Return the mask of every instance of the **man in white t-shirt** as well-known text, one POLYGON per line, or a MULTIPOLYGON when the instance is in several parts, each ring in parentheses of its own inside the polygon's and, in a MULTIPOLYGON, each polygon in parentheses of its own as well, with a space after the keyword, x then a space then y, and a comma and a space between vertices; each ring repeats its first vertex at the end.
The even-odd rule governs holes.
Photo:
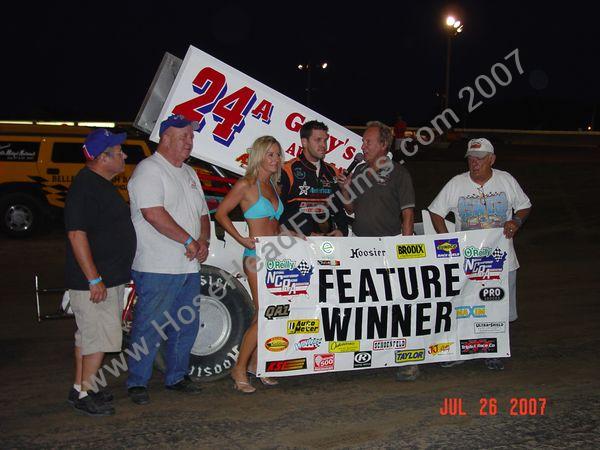
POLYGON ((197 336, 199 321, 200 279, 200 263, 207 259, 210 236, 209 213, 198 176, 192 168, 183 162, 189 158, 193 144, 193 133, 199 124, 187 120, 182 116, 172 116, 162 122, 159 133, 160 141, 156 152, 138 164, 128 184, 132 220, 137 236, 137 248, 132 267, 132 274, 138 297, 134 312, 131 336, 132 353, 137 354, 128 358, 129 375, 127 380, 128 394, 135 404, 149 403, 147 388, 157 350, 162 340, 166 340, 166 365, 165 384, 167 389, 194 394, 201 389, 188 378, 189 353, 197 336), (136 347, 147 351, 135 351, 136 347))
MULTIPOLYGON (((516 271, 519 267, 513 244, 513 238, 529 214, 531 207, 531 202, 516 180, 507 172, 492 168, 496 158, 491 142, 484 138, 469 140, 466 156, 468 161, 469 171, 453 177, 444 187, 428 208, 430 212, 433 225, 437 233, 448 233, 444 220, 447 214, 453 212, 457 231, 496 228, 503 228, 510 247, 508 259, 509 281, 509 321, 517 320, 516 285, 516 271)), ((503 370, 503 365, 499 358, 486 359, 486 364, 490 369, 503 370)))

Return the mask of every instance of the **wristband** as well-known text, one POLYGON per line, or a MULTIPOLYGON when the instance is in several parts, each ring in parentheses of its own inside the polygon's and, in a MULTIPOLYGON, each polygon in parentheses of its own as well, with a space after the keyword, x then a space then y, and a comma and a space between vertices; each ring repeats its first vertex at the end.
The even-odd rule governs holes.
POLYGON ((512 221, 516 222, 519 227, 521 227, 523 222, 521 218, 519 216, 515 215, 512 217, 512 221))
POLYGON ((184 247, 188 248, 187 247, 193 240, 193 239, 190 235, 187 240, 183 243, 184 247))
POLYGON ((89 285, 92 286, 97 284, 101 282, 102 282, 102 278, 100 275, 99 277, 89 281, 89 285))

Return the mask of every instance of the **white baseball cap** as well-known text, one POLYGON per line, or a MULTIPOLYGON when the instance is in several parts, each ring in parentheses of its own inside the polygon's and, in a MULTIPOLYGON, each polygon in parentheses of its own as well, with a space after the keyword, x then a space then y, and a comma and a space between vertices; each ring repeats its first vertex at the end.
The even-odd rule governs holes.
POLYGON ((484 138, 477 138, 469 141, 468 145, 468 149, 464 157, 473 156, 478 158, 482 158, 490 154, 494 154, 494 148, 490 141, 484 138))

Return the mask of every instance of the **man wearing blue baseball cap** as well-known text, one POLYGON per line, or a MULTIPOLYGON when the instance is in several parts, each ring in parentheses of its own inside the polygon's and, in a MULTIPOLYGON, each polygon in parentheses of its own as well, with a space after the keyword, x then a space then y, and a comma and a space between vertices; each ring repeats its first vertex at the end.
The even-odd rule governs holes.
POLYGON ((160 141, 156 152, 138 164, 128 184, 132 220, 136 231, 138 244, 132 268, 132 276, 137 288, 138 298, 135 308, 131 336, 132 347, 138 345, 149 349, 140 358, 128 357, 129 374, 127 384, 129 397, 136 405, 150 402, 147 387, 152 374, 153 361, 162 340, 166 340, 166 362, 165 385, 167 389, 190 394, 198 393, 200 389, 188 376, 190 352, 198 333, 199 322, 200 264, 207 258, 210 235, 209 213, 199 179, 195 171, 185 163, 192 151, 194 130, 198 128, 198 123, 189 121, 184 116, 174 115, 161 122, 159 133, 160 141))
POLYGON ((86 166, 76 175, 66 198, 64 217, 68 240, 67 245, 65 270, 71 305, 78 326, 75 335, 75 356, 76 368, 74 384, 68 395, 68 401, 79 411, 92 416, 114 415, 114 409, 111 404, 112 394, 96 385, 96 375, 106 352, 121 352, 121 316, 125 284, 130 281, 130 270, 136 247, 136 238, 128 206, 111 181, 118 174, 123 172, 126 156, 121 147, 126 138, 126 133, 114 134, 105 129, 98 129, 88 135, 82 148, 87 161, 86 166))

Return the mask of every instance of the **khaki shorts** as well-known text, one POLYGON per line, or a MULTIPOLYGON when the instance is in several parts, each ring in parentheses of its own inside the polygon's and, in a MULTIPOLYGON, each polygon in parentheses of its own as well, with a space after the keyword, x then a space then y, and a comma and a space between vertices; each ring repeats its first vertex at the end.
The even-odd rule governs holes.
POLYGON ((123 307, 123 299, 125 284, 107 289, 107 297, 105 301, 94 304, 90 299, 90 291, 69 290, 71 307, 75 317, 78 329, 75 334, 75 345, 80 348, 82 356, 100 352, 121 352, 122 338, 121 318, 123 307))

